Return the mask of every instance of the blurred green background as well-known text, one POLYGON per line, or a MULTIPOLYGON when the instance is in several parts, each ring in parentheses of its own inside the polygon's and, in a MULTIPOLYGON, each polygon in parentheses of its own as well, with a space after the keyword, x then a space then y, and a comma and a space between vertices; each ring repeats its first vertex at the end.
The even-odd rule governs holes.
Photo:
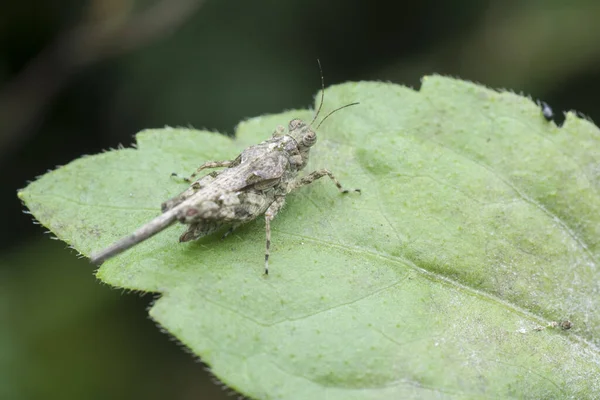
POLYGON ((231 134, 237 122, 249 117, 312 105, 312 97, 321 86, 316 59, 320 57, 327 85, 350 80, 386 80, 419 88, 420 76, 436 72, 522 92, 550 103, 560 121, 564 110, 577 109, 593 119, 600 119, 600 4, 597 0, 417 1, 337 0, 237 0, 68 0, 38 1, 24 0, 0 6, 0 206, 0 399, 216 399, 229 397, 203 364, 149 320, 145 311, 155 296, 123 292, 97 282, 93 275, 94 267, 33 223, 16 197, 16 190, 38 175, 81 156, 132 143, 137 130, 168 125, 205 128, 231 134))

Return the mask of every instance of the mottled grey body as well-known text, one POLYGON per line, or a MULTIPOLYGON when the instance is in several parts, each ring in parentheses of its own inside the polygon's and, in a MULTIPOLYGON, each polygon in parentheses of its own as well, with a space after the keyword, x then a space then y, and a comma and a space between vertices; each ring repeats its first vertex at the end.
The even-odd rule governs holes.
POLYGON ((294 140, 290 136, 275 134, 273 138, 244 150, 234 161, 212 162, 204 164, 213 167, 228 165, 226 169, 206 175, 191 184, 189 188, 179 195, 163 203, 162 208, 163 212, 175 211, 176 219, 191 226, 180 236, 180 241, 189 241, 211 233, 225 225, 233 225, 233 228, 250 221, 265 213, 270 205, 279 197, 284 196, 289 192, 288 188, 302 166, 294 140))
POLYGON ((91 257, 92 262, 99 264, 159 232, 177 221, 190 226, 180 237, 181 242, 193 240, 212 233, 223 226, 231 226, 226 235, 238 226, 254 219, 260 215, 265 214, 266 230, 265 273, 268 274, 268 265, 271 233, 270 222, 284 205, 286 195, 296 188, 306 185, 326 175, 331 179, 342 193, 347 193, 330 171, 326 169, 315 171, 299 179, 297 174, 307 165, 310 149, 317 141, 316 133, 303 120, 295 119, 289 122, 288 130, 280 126, 269 140, 247 148, 234 160, 205 162, 187 181, 191 183, 190 187, 177 196, 164 202, 161 207, 163 213, 131 234, 91 257), (206 168, 227 167, 223 170, 213 172, 193 181, 197 173, 206 168))

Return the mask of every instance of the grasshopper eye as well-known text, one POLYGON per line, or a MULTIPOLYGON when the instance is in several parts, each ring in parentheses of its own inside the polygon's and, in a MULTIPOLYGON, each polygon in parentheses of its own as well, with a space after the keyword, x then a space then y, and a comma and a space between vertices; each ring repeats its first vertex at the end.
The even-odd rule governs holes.
POLYGON ((315 144, 317 140, 317 139, 316 135, 314 131, 310 131, 304 135, 302 141, 302 142, 305 147, 309 147, 315 144))
POLYGON ((302 120, 298 119, 294 119, 290 121, 288 129, 290 130, 288 131, 293 131, 298 129, 306 125, 302 120))

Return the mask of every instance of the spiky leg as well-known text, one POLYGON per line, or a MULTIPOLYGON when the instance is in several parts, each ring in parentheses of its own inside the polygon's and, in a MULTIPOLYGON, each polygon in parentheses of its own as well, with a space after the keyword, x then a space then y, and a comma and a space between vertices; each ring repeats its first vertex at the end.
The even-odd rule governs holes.
MULTIPOLYGON (((211 167, 209 167, 201 168, 205 165, 203 165, 195 172, 189 177, 182 176, 179 174, 174 172, 170 175, 173 177, 178 177, 176 178, 180 179, 189 184, 193 184, 197 175, 202 169, 209 168, 211 167)), ((216 177, 221 172, 219 171, 214 171, 206 175, 207 176, 216 177)), ((221 167, 221 165, 216 165, 218 166, 212 167, 214 168, 221 167)))
MULTIPOLYGON (((233 164, 234 161, 230 160, 225 160, 223 161, 210 161, 206 162, 199 167, 190 177, 185 177, 181 176, 175 172, 170 175, 176 177, 177 177, 188 183, 192 183, 195 179, 194 179, 198 174, 200 172, 205 169, 210 168, 228 167, 233 164)), ((218 174, 218 172, 214 172, 208 175, 218 174)))
POLYGON ((189 179, 191 180, 196 177, 196 175, 204 169, 210 168, 229 167, 233 162, 233 160, 225 160, 223 161, 210 161, 206 162, 199 167, 198 168, 190 177, 189 179))
POLYGON ((283 206, 285 202, 285 197, 282 196, 277 198, 269 207, 265 213, 266 240, 265 263, 265 275, 269 275, 268 263, 270 251, 271 235, 270 221, 274 219, 278 212, 283 206))
POLYGON ((361 189, 344 189, 340 183, 331 172, 327 169, 322 169, 313 172, 303 177, 295 182, 292 186, 291 190, 293 190, 303 186, 305 186, 323 177, 324 176, 328 176, 334 183, 341 193, 345 194, 353 191, 361 193, 361 189))
POLYGON ((211 234, 220 228, 223 225, 217 221, 203 221, 196 223, 192 223, 180 237, 178 242, 186 242, 198 239, 207 235, 211 234))
MULTIPOLYGON (((186 190, 178 195, 162 203, 161 210, 164 212, 176 206, 189 198, 194 195, 197 191, 206 186, 215 178, 219 175, 219 171, 213 171, 196 181, 191 183, 190 187, 186 190)), ((171 175, 190 183, 189 178, 185 178, 174 173, 171 175)))

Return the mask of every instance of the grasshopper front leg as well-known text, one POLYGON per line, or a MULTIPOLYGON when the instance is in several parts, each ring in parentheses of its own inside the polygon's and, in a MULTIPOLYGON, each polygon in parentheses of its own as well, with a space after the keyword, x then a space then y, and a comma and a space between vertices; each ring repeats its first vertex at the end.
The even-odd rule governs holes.
POLYGON ((294 182, 289 190, 290 191, 294 190, 303 186, 305 186, 319 179, 324 176, 328 176, 333 182, 341 193, 345 194, 353 191, 361 193, 361 189, 344 189, 340 183, 331 172, 327 169, 323 169, 315 171, 294 182))

